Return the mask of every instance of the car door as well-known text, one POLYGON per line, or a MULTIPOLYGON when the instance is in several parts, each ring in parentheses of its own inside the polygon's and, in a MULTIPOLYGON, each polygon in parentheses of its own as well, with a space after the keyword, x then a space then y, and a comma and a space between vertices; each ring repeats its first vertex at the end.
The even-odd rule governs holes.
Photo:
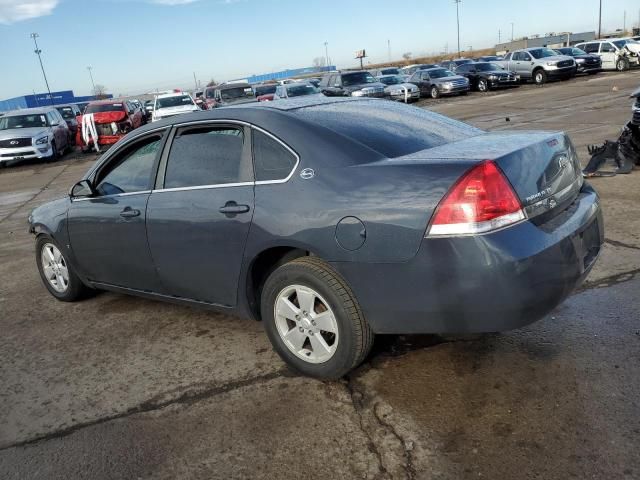
POLYGON ((63 127, 62 123, 66 124, 57 113, 57 111, 51 111, 47 113, 47 119, 53 131, 53 134, 58 151, 61 152, 68 146, 68 135, 63 127))
POLYGON ((94 282, 152 292, 162 291, 148 247, 146 229, 146 208, 164 139, 164 131, 157 131, 117 148, 90 178, 97 193, 92 197, 72 199, 68 214, 68 230, 73 253, 81 273, 94 282))
POLYGON ((478 81, 478 76, 477 71, 472 64, 463 64, 458 67, 456 74, 466 77, 469 81, 470 87, 476 89, 478 81))
POLYGON ((608 42, 601 42, 600 47, 599 54, 602 60, 602 67, 608 69, 615 69, 616 65, 617 55, 617 49, 612 43, 608 42))
POLYGON ((147 211, 147 231, 150 250, 161 281, 169 295, 224 306, 236 306, 238 282, 245 244, 254 211, 254 186, 249 135, 245 127, 231 123, 204 122, 177 127, 162 159, 156 187, 150 196, 147 211))
POLYGON ((526 52, 515 52, 512 57, 513 59, 514 71, 522 77, 527 78, 531 77, 530 55, 526 52))

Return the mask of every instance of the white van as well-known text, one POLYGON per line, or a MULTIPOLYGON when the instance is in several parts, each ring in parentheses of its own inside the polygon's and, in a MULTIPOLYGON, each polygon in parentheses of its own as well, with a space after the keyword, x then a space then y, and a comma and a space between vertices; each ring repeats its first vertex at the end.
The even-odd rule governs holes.
POLYGON ((639 65, 640 53, 640 42, 636 41, 631 38, 621 38, 617 39, 598 40, 589 42, 580 43, 574 46, 583 50, 587 53, 598 55, 602 61, 602 68, 605 70, 612 70, 623 71, 627 70, 631 67, 639 65))

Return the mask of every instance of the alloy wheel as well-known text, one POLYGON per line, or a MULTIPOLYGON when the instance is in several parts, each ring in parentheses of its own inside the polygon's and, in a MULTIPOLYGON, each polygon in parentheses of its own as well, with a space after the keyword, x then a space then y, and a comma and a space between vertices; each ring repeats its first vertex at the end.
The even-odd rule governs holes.
POLYGON ((43 245, 41 252, 41 259, 44 275, 46 279, 54 290, 60 293, 64 293, 69 288, 69 271, 65 260, 58 248, 49 242, 43 245))
POLYGON ((487 90, 487 84, 486 80, 482 79, 481 79, 478 84, 478 90, 481 92, 486 92, 487 90))
POLYGON ((320 294, 311 288, 300 285, 291 285, 281 290, 277 296, 274 308, 274 317, 277 330, 283 342, 292 353, 306 362, 317 364, 325 362, 332 358, 336 351, 339 339, 338 323, 332 309, 320 294))

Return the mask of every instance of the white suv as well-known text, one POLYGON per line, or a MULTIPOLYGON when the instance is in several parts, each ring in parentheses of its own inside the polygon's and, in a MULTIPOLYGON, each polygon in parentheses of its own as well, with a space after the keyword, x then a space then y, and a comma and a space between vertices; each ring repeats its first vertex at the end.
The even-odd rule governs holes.
POLYGON ((201 110, 190 95, 186 93, 179 92, 175 93, 171 93, 158 95, 155 99, 152 116, 152 120, 153 122, 176 115, 193 112, 201 110))
POLYGON ((575 47, 584 50, 586 53, 598 55, 602 61, 602 68, 606 70, 612 70, 623 71, 627 70, 632 66, 638 66, 640 57, 640 43, 630 38, 621 38, 617 39, 599 40, 577 44, 575 47))
POLYGON ((12 111, 0 117, 0 165, 23 160, 38 159, 55 160, 66 150, 71 146, 69 129, 67 124, 56 108, 52 107, 35 108, 12 111))

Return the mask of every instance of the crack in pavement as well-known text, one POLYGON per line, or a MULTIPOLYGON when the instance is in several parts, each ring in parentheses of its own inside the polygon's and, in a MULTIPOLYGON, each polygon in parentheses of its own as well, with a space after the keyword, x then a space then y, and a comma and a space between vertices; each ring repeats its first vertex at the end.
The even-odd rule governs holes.
POLYGON ((640 246, 629 244, 619 241, 606 238, 605 238, 604 242, 614 246, 626 248, 631 249, 640 250, 640 246))
POLYGON ((379 423, 387 428, 403 447, 404 455, 406 460, 405 465, 405 470, 407 475, 407 479, 411 480, 415 479, 416 473, 413 463, 413 458, 412 454, 413 448, 413 442, 407 441, 398 433, 396 429, 391 423, 384 419, 385 415, 379 413, 380 401, 374 404, 372 411, 374 416, 379 423))
POLYGON ((605 287, 610 287, 616 284, 623 283, 634 279, 636 275, 640 273, 640 268, 632 270, 605 277, 601 279, 590 282, 586 282, 576 290, 572 294, 582 293, 582 292, 596 288, 605 287))
POLYGON ((284 378, 294 376, 287 368, 274 372, 231 382, 224 385, 210 386, 202 390, 193 390, 194 385, 189 386, 181 395, 170 399, 164 399, 168 392, 163 392, 141 403, 122 412, 75 425, 45 434, 39 435, 29 439, 0 447, 0 452, 14 448, 24 447, 41 442, 64 437, 84 428, 102 424, 110 421, 125 418, 132 415, 149 412, 162 409, 172 405, 183 404, 190 405, 209 398, 248 386, 265 383, 278 378, 284 378))
POLYGON ((8 219, 20 210, 26 205, 37 198, 43 191, 47 190, 49 186, 63 174, 71 164, 63 165, 63 167, 58 174, 57 174, 48 182, 36 193, 30 198, 24 202, 19 205, 18 207, 13 210, 0 220, 0 224, 1 223, 8 219))

